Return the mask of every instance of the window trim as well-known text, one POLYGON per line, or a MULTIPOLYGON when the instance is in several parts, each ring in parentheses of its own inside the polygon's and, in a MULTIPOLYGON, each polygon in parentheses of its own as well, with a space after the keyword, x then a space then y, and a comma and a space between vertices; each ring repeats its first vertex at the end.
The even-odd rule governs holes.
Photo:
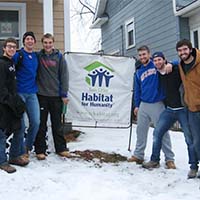
MULTIPOLYGON (((26 32, 26 3, 12 3, 0 2, 0 10, 4 10, 13 11, 11 10, 18 11, 19 13, 19 37, 14 38, 18 40, 19 40, 19 46, 22 46, 22 41, 21 41, 23 33, 26 32)), ((0 39, 6 39, 5 37, 1 37, 0 39)))
POLYGON ((126 50, 128 50, 136 46, 135 35, 135 22, 134 18, 132 18, 126 21, 125 22, 125 36, 126 50), (132 45, 128 45, 129 41, 128 40, 128 25, 132 23, 133 23, 133 29, 130 30, 133 30, 133 44, 132 45))
POLYGON ((200 27, 192 29, 190 31, 190 37, 192 45, 194 46, 194 32, 197 31, 198 31, 198 45, 200 48, 200 27))

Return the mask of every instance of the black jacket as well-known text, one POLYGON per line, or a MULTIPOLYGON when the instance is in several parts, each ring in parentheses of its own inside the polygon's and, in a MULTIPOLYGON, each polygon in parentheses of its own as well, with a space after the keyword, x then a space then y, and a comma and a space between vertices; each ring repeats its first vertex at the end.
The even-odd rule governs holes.
POLYGON ((164 90, 166 98, 165 98, 164 102, 165 106, 167 106, 173 108, 178 108, 183 107, 181 95, 180 91, 181 83, 182 83, 178 67, 179 66, 173 65, 173 69, 171 73, 163 75, 159 73, 160 83, 161 86, 164 90))
POLYGON ((0 128, 4 130, 6 130, 7 133, 11 133, 16 131, 20 129, 21 127, 21 119, 23 114, 25 110, 25 104, 19 95, 17 94, 16 89, 16 84, 15 67, 12 60, 4 56, 0 58, 0 128))

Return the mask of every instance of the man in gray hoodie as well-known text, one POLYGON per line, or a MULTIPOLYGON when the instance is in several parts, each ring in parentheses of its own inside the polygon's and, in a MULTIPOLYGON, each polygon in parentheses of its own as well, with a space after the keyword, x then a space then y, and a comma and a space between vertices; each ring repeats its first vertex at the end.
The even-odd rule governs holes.
POLYGON ((38 160, 44 160, 46 157, 46 151, 47 147, 45 138, 46 138, 48 113, 50 113, 51 124, 54 143, 56 153, 61 156, 66 157, 70 156, 67 150, 66 143, 64 137, 59 132, 61 125, 61 119, 62 105, 68 103, 68 99, 67 95, 68 91, 68 73, 66 61, 62 55, 58 50, 54 48, 54 36, 48 33, 43 36, 41 40, 43 48, 38 54, 39 62, 37 82, 38 86, 38 96, 40 107, 40 125, 38 133, 36 138, 35 145, 35 150, 38 160))

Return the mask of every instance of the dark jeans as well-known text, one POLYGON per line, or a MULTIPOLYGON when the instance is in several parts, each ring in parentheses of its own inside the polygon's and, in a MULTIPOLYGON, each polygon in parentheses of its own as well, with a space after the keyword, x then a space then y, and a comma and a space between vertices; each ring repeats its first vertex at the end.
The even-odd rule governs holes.
POLYGON ((189 122, 191 129, 191 134, 192 132, 194 146, 198 157, 198 160, 200 160, 200 111, 198 112, 193 112, 189 111, 189 122))
POLYGON ((53 137, 55 149, 57 153, 67 150, 65 138, 59 133, 59 131, 61 124, 61 123, 62 101, 60 97, 51 97, 38 95, 38 98, 40 106, 40 125, 38 133, 35 142, 35 150, 36 154, 45 153, 47 148, 46 139, 47 125, 48 115, 50 112, 50 117, 53 137))
POLYGON ((152 151, 151 160, 156 162, 160 160, 160 152, 162 144, 162 140, 163 136, 167 130, 169 130, 173 124, 177 121, 179 122, 184 133, 185 141, 187 145, 189 160, 190 168, 193 169, 198 169, 198 161, 196 152, 194 146, 193 142, 193 138, 190 130, 188 118, 188 111, 186 108, 177 110, 173 110, 169 108, 167 108, 160 116, 160 117, 153 134, 153 147, 152 151))

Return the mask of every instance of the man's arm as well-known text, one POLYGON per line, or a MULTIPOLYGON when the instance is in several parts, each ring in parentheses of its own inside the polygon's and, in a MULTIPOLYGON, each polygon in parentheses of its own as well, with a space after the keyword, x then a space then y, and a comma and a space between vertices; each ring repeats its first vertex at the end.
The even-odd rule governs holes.
POLYGON ((63 56, 59 59, 61 59, 60 62, 60 73, 59 71, 60 75, 60 87, 61 89, 60 94, 64 104, 67 104, 69 100, 68 99, 69 80, 69 75, 66 61, 64 57, 63 56))
POLYGON ((134 105, 135 109, 134 110, 134 114, 137 116, 138 109, 141 101, 141 83, 139 78, 138 71, 136 71, 134 78, 134 105))

